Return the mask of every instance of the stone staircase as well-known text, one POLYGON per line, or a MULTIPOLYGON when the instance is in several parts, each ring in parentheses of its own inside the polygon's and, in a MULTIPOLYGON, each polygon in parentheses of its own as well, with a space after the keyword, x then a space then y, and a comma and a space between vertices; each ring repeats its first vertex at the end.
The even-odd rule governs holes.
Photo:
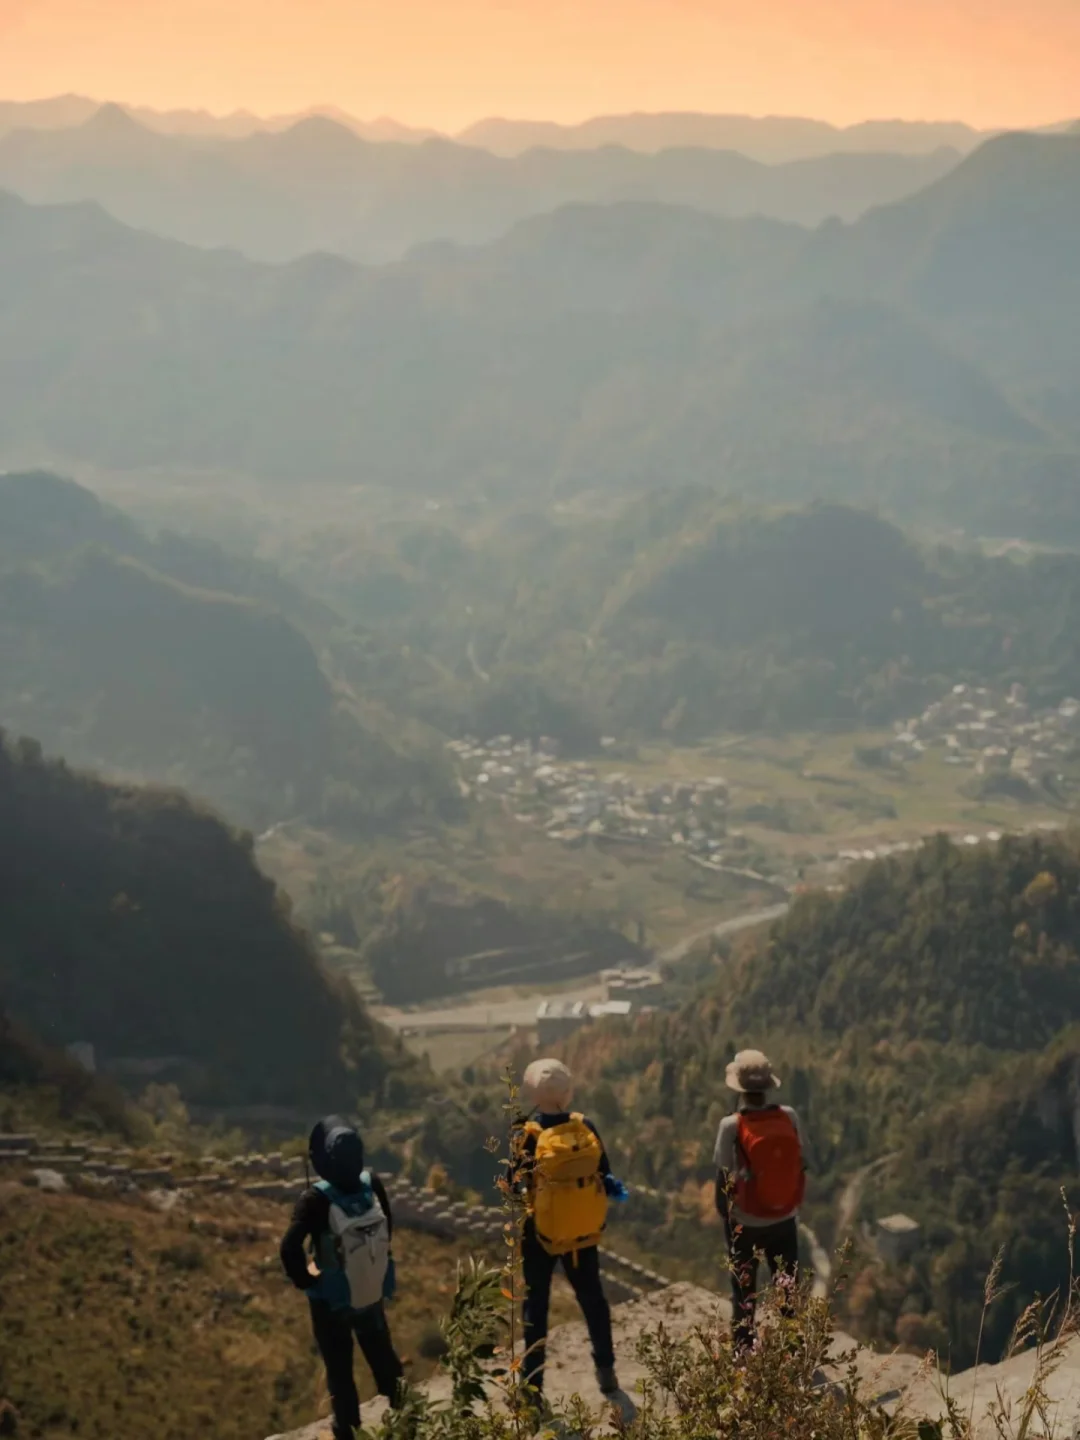
MULTIPOLYGON (((136 1163, 135 1151, 80 1142, 40 1142, 35 1134, 0 1134, 0 1173, 21 1171, 28 1182, 56 1188, 58 1176, 61 1182, 82 1183, 102 1192, 189 1191, 197 1193, 237 1192, 254 1199, 293 1205, 306 1184, 304 1160, 279 1153, 251 1154, 226 1160, 207 1158, 194 1165, 167 1154, 154 1156, 154 1164, 136 1163)), ((502 1208, 450 1200, 440 1193, 420 1187, 399 1176, 383 1176, 397 1227, 434 1235, 449 1241, 465 1241, 479 1249, 501 1249, 507 1221, 502 1208)), ((665 1277, 608 1247, 600 1248, 605 1283, 613 1303, 634 1301, 670 1285, 665 1277)))

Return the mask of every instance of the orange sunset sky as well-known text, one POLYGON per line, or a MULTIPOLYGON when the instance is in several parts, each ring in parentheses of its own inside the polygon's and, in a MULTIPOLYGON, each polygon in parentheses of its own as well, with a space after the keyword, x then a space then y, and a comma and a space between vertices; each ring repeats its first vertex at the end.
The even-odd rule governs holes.
POLYGON ((603 111, 678 109, 815 115, 842 124, 869 117, 958 118, 986 127, 1049 122, 1080 114, 1080 0, 0 0, 0 98, 27 99, 71 91, 132 103, 281 112, 332 102, 366 118, 383 112, 409 122, 452 130, 488 113, 572 121, 603 111))

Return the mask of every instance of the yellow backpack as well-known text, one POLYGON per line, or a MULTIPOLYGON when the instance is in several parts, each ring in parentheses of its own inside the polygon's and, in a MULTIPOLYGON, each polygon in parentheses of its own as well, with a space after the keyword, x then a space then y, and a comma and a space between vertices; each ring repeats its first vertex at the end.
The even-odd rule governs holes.
POLYGON ((608 1201, 600 1169, 602 1149, 599 1139, 585 1123, 582 1114, 573 1114, 566 1123, 546 1128, 532 1121, 525 1128, 527 1134, 536 1136, 535 1157, 530 1188, 529 1207, 540 1243, 549 1254, 559 1256, 598 1244, 606 1223, 608 1201))

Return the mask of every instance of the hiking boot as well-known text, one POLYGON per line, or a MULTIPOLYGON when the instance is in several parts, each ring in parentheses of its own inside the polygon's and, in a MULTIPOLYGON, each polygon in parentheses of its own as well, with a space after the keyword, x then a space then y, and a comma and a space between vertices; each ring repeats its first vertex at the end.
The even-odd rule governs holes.
POLYGON ((596 1366, 596 1377, 599 1389, 603 1395, 610 1396, 618 1392, 620 1388, 616 1372, 614 1366, 596 1366))

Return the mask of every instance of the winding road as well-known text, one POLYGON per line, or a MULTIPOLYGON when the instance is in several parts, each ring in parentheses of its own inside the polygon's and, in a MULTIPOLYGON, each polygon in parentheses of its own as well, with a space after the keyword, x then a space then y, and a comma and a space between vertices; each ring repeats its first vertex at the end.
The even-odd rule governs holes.
POLYGON ((722 939, 763 924, 770 923, 784 916, 790 908, 790 901, 759 909, 717 924, 706 929, 685 937, 657 957, 664 962, 673 963, 684 959, 695 946, 711 938, 722 939))
POLYGON ((867 1180, 897 1157, 894 1152, 880 1157, 864 1166, 853 1175, 841 1193, 837 1207, 837 1226, 836 1231, 838 1242, 842 1244, 849 1236, 860 1204, 867 1180))

